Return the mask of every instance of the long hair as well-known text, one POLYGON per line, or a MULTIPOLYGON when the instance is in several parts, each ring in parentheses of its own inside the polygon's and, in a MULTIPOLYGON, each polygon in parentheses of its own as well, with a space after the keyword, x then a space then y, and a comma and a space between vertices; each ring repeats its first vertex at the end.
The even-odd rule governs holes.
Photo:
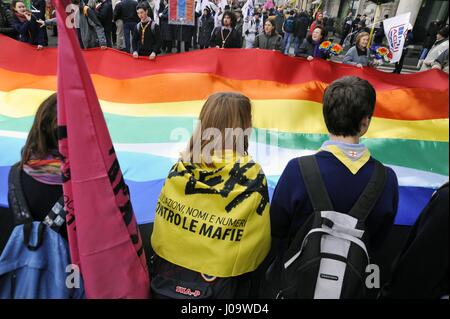
POLYGON ((355 44, 359 49, 360 47, 359 43, 362 38, 366 36, 369 36, 370 38, 370 34, 367 32, 360 32, 356 37, 355 44))
POLYGON ((249 98, 239 93, 225 92, 221 92, 210 95, 202 108, 199 118, 200 121, 190 140, 186 151, 182 153, 182 157, 185 162, 210 164, 211 155, 220 155, 222 151, 230 149, 234 152, 241 155, 245 155, 248 150, 248 141, 251 131, 252 126, 251 111, 251 102, 249 98))
POLYGON ((35 118, 25 144, 22 150, 22 155, 20 163, 21 168, 32 156, 38 159, 44 159, 50 154, 52 150, 58 150, 57 127, 57 95, 54 93, 41 103, 36 113, 35 118))

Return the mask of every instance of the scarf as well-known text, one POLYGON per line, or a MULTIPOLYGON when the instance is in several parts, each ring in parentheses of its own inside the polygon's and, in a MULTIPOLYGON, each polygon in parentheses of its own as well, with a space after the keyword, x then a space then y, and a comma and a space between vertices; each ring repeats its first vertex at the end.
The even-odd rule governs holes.
POLYGON ((331 141, 325 141, 321 146, 320 150, 330 152, 355 175, 360 169, 363 166, 367 163, 370 158, 370 153, 366 146, 362 144, 350 144, 341 142, 331 141))
POLYGON ((15 15, 20 22, 23 23, 27 21, 26 17, 24 17, 26 16, 17 12, 15 12, 15 15))
POLYGON ((62 185, 63 181, 61 171, 61 158, 50 155, 45 159, 37 159, 33 157, 29 160, 23 165, 23 169, 26 173, 37 181, 45 184, 52 185, 62 185))
POLYGON ((358 56, 367 56, 367 49, 361 50, 357 44, 356 47, 356 48, 358 56))

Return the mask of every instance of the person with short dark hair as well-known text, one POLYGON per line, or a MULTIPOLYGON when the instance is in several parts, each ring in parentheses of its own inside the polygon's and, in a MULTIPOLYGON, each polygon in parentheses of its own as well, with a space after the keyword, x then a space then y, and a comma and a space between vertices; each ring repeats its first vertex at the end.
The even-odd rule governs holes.
POLYGON ((147 4, 141 2, 137 5, 136 10, 140 21, 137 25, 133 33, 132 40, 132 45, 133 57, 136 58, 139 56, 148 56, 150 60, 154 60, 159 52, 161 45, 161 39, 160 30, 158 24, 151 19, 149 15, 150 10, 147 4))
POLYGON ((242 44, 241 45, 241 40, 239 35, 235 29, 236 17, 233 12, 229 11, 224 11, 222 18, 222 26, 217 27, 214 29, 210 39, 210 46, 218 48, 241 48, 242 44))
MULTIPOLYGON (((377 163, 364 144, 360 144, 360 138, 368 131, 375 108, 376 96, 375 90, 368 81, 352 76, 348 76, 335 80, 325 90, 323 98, 323 115, 329 135, 329 139, 323 143, 320 149, 314 156, 317 162, 325 187, 335 211, 342 213, 348 213, 355 203, 371 178, 377 163)), ((313 209, 300 168, 298 158, 294 158, 288 162, 275 188, 271 204, 271 228, 273 253, 275 260, 270 272, 269 280, 276 292, 279 273, 283 264, 284 255, 298 231, 313 212, 313 209)), ((379 248, 385 239, 393 223, 397 212, 398 202, 398 183, 396 175, 392 169, 387 166, 386 171, 386 179, 384 189, 366 220, 366 229, 368 233, 369 254, 379 248)))
POLYGON ((307 37, 300 46, 296 55, 298 57, 305 57, 308 61, 312 61, 315 58, 320 58, 325 59, 329 58, 329 53, 324 52, 319 49, 321 42, 325 41, 324 34, 324 30, 322 26, 316 26, 312 33, 307 36, 307 37))
POLYGON ((139 21, 136 11, 136 7, 139 3, 135 0, 122 0, 116 4, 113 14, 114 16, 114 21, 121 20, 123 21, 123 25, 125 46, 125 51, 130 54, 131 48, 131 38, 134 31, 136 27, 136 25, 139 21))

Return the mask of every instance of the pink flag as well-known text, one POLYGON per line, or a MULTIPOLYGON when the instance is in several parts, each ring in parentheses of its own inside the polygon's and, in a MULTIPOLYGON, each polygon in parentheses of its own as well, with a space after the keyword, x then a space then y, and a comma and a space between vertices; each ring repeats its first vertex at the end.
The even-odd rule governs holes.
POLYGON ((129 196, 128 189, 124 181, 109 133, 86 65, 80 49, 75 29, 70 24, 70 18, 66 20, 66 7, 71 0, 55 0, 58 20, 58 61, 57 66, 59 143, 60 151, 64 158, 63 167, 65 204, 68 212, 67 219, 69 244, 72 262, 79 265, 88 298, 149 298, 150 283, 144 251, 129 196))

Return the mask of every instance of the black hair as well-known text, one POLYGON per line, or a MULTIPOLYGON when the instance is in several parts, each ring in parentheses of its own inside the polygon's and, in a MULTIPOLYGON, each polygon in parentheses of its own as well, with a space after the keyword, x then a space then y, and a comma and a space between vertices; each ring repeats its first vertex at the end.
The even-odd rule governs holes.
POLYGON ((230 11, 225 11, 223 14, 221 24, 222 22, 222 26, 223 26, 223 22, 225 17, 226 16, 230 17, 231 21, 231 25, 234 29, 235 25, 236 27, 237 19, 234 13, 230 11))
POLYGON ((446 26, 445 26, 439 30, 438 35, 439 33, 442 37, 447 38, 449 37, 449 28, 447 24, 446 26))
POLYGON ((147 11, 147 15, 153 19, 153 12, 151 8, 146 1, 143 1, 139 3, 138 4, 136 7, 136 11, 140 10, 138 9, 144 9, 142 10, 147 11))
POLYGON ((346 76, 332 82, 325 90, 323 98, 323 115, 328 131, 332 134, 338 136, 357 136, 361 129, 361 123, 364 118, 371 118, 374 112, 376 97, 376 92, 372 85, 367 81, 357 77, 351 76, 346 76))

